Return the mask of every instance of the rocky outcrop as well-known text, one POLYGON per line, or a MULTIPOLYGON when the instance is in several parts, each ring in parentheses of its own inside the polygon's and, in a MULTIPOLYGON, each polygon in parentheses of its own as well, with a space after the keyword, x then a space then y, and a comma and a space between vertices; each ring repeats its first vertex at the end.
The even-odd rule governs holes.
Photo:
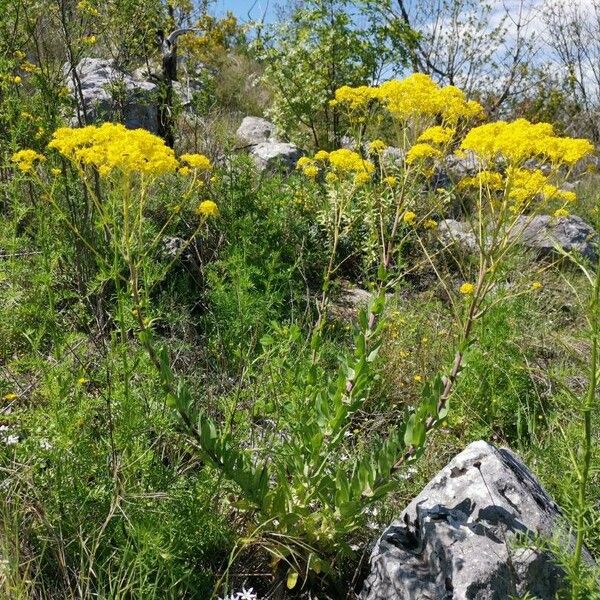
MULTIPOLYGON (((539 256, 546 256, 559 248, 565 252, 575 251, 590 260, 595 260, 598 240, 597 232, 591 226, 578 216, 556 217, 549 215, 539 215, 535 216, 522 216, 518 218, 510 234, 514 241, 529 249, 536 251, 539 256)), ((467 252, 473 252, 477 250, 478 246, 476 235, 469 223, 451 219, 447 219, 440 222, 438 226, 439 237, 443 244, 447 246, 453 245, 467 252)))
POLYGON ((79 104, 83 103, 88 123, 107 121, 116 121, 121 122, 129 128, 144 128, 156 134, 158 127, 158 121, 156 101, 157 85, 147 81, 140 81, 116 68, 112 60, 97 58, 85 58, 76 66, 76 73, 80 84, 82 99, 76 91, 72 74, 68 74, 67 80, 69 88, 79 104))
POLYGON ((562 572, 535 542, 536 536, 551 536, 555 531, 559 509, 537 480, 515 454, 506 449, 497 449, 482 440, 471 444, 440 471, 395 521, 384 532, 373 550, 370 561, 371 569, 361 596, 362 600, 503 600, 528 593, 539 600, 554 600, 562 582, 562 572))
POLYGON ((597 235, 593 227, 577 216, 573 215, 566 217, 555 218, 549 215, 539 215, 534 217, 520 217, 514 230, 513 235, 525 246, 537 250, 543 255, 551 253, 557 246, 566 252, 575 251, 590 260, 595 260, 596 256, 597 235))
POLYGON ((294 169, 298 160, 304 153, 296 145, 281 141, 277 134, 276 128, 274 124, 264 119, 256 117, 245 117, 236 133, 237 138, 244 148, 247 148, 255 163, 258 170, 271 172, 279 170, 290 171, 294 169))
POLYGON ((478 249, 477 239, 470 224, 452 219, 446 219, 439 222, 437 230, 440 241, 446 246, 455 246, 464 251, 470 252, 474 252, 478 249))
POLYGON ((271 142, 279 142, 280 140, 277 134, 276 126, 265 119, 251 116, 247 116, 243 120, 236 133, 237 138, 242 145, 254 145, 271 142))

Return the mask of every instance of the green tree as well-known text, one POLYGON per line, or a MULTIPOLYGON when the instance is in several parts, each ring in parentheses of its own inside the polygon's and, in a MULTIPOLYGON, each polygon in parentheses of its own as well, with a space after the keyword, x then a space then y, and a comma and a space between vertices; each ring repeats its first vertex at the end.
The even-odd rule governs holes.
MULTIPOLYGON (((338 110, 328 105, 336 90, 343 85, 357 86, 376 81, 389 63, 395 48, 390 43, 389 26, 374 20, 354 2, 347 0, 302 0, 286 20, 277 24, 261 42, 260 55, 266 62, 264 80, 271 89, 273 100, 270 116, 281 130, 301 144, 313 143, 315 147, 326 148, 336 145, 344 133, 338 110)), ((406 53, 400 52, 400 63, 404 64, 406 53)))

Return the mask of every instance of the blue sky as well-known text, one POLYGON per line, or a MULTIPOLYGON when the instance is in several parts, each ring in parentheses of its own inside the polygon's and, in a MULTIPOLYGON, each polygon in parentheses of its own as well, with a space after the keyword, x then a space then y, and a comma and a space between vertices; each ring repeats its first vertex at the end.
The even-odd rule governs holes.
POLYGON ((218 15, 222 15, 229 10, 233 12, 241 21, 248 21, 248 11, 251 11, 250 16, 252 20, 260 20, 267 9, 267 20, 274 15, 275 3, 279 0, 216 0, 212 6, 213 11, 218 15))

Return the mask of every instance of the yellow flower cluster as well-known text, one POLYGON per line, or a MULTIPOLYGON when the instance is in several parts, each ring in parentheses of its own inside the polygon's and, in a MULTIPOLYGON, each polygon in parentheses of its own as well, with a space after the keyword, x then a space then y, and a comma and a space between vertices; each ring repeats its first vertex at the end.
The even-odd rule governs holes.
POLYGON ((358 185, 368 184, 375 169, 374 164, 370 161, 365 159, 356 152, 348 149, 340 149, 329 152, 322 150, 317 152, 313 158, 307 157, 301 157, 298 161, 296 167, 302 171, 304 175, 313 179, 317 177, 320 172, 320 167, 325 169, 330 168, 325 177, 327 183, 335 183, 344 175, 354 175, 354 182, 358 185))
POLYGON ((387 146, 382 140, 378 139, 377 139, 372 141, 369 145, 369 152, 373 154, 378 154, 384 151, 387 146))
POLYGON ((415 73, 402 80, 392 80, 384 83, 377 87, 360 86, 355 88, 345 86, 336 90, 334 105, 344 105, 350 113, 365 109, 375 100, 379 101, 395 119, 404 121, 420 117, 441 117, 443 121, 454 124, 463 119, 469 119, 480 118, 484 116, 483 108, 476 101, 467 101, 463 92, 454 86, 439 87, 427 74, 415 73))
POLYGON ((546 175, 539 169, 530 169, 515 167, 509 167, 503 175, 498 172, 483 170, 471 177, 465 177, 459 183, 460 188, 470 187, 477 188, 483 188, 492 192, 504 190, 508 190, 508 198, 513 201, 515 207, 522 210, 528 202, 539 198, 546 200, 558 200, 566 202, 572 202, 576 200, 576 195, 573 191, 562 190, 550 182, 550 177, 546 175))
POLYGON ((200 202, 195 212, 199 215, 209 217, 217 217, 219 214, 219 209, 217 205, 214 201, 210 200, 205 200, 200 202))
POLYGON ((452 140, 456 132, 456 129, 440 126, 434 126, 427 129, 418 137, 417 142, 427 142, 438 145, 446 145, 452 140))
POLYGON ((166 146, 162 139, 142 129, 129 130, 120 124, 105 123, 100 126, 89 126, 81 128, 58 128, 48 146, 57 150, 68 159, 78 164, 95 167, 103 177, 115 170, 125 173, 142 173, 152 175, 158 175, 175 172, 179 165, 172 149, 166 146))
POLYGON ((368 106, 370 102, 378 98, 378 88, 366 86, 351 87, 349 86, 343 86, 335 91, 335 100, 331 102, 332 105, 343 104, 351 111, 355 111, 363 109, 368 106))
POLYGON ((442 156, 442 152, 438 149, 426 143, 417 143, 410 148, 406 155, 406 163, 410 165, 416 162, 428 159, 438 158, 442 156))
POLYGON ((464 187, 485 188, 492 191, 500 190, 504 188, 504 181, 502 175, 497 172, 486 170, 482 170, 472 177, 464 177, 459 183, 459 187, 464 188, 464 187))
POLYGON ((12 162, 15 162, 20 170, 24 172, 29 172, 33 170, 34 163, 37 161, 44 161, 45 157, 41 154, 31 149, 23 149, 13 154, 11 158, 12 162))
POLYGON ((212 165, 209 159, 205 155, 199 154, 184 154, 180 156, 180 160, 188 165, 192 168, 201 171, 209 171, 212 169, 212 165))
POLYGON ((502 121, 487 124, 471 129, 461 143, 461 149, 474 151, 484 161, 494 161, 502 159, 513 165, 518 165, 531 158, 547 159, 554 164, 561 164, 572 165, 593 151, 593 145, 586 139, 563 138, 555 136, 552 125, 547 123, 532 124, 527 119, 518 119, 509 123, 502 121))

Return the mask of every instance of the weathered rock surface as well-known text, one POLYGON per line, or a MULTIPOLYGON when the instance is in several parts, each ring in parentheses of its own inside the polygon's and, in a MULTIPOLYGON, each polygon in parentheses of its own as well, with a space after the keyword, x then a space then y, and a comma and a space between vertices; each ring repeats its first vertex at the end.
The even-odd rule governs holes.
POLYGON ((371 569, 361 596, 362 600, 502 600, 528 592, 539 600, 553 600, 562 582, 562 572, 547 555, 535 546, 534 536, 551 536, 560 511, 537 480, 515 454, 506 449, 497 449, 482 440, 471 444, 445 467, 408 506, 399 518, 386 529, 377 543, 371 557, 371 569))
POLYGON ((294 169, 299 158, 302 156, 303 152, 294 144, 282 142, 264 142, 250 147, 250 153, 259 171, 274 171, 280 169, 290 171, 294 169))
MULTIPOLYGON (((156 103, 157 85, 147 81, 140 81, 116 68, 112 60, 97 58, 85 58, 77 65, 76 70, 79 80, 88 122, 101 121, 121 121, 129 128, 144 128, 156 134, 158 127, 158 119, 156 103)), ((75 94, 73 79, 70 74, 67 79, 71 93, 75 94)))
POLYGON ((578 216, 572 215, 567 217, 555 218, 549 215, 541 215, 531 218, 526 216, 520 217, 514 233, 525 246, 538 250, 543 254, 549 254, 557 245, 567 252, 576 251, 588 259, 595 260, 596 254, 597 234, 593 228, 578 216))
MULTIPOLYGON (((595 260, 598 240, 598 236, 595 230, 581 218, 573 215, 566 217, 556 218, 550 215, 520 216, 511 232, 513 239, 524 246, 538 252, 540 256, 548 255, 558 247, 567 252, 576 251, 589 260, 595 260)), ((439 239, 446 245, 455 245, 468 252, 474 252, 478 249, 477 240, 470 223, 447 219, 440 222, 438 226, 439 239)))
POLYGON ((277 134, 276 126, 265 119, 257 117, 248 116, 243 119, 241 124, 236 133, 236 135, 241 144, 248 145, 255 145, 270 142, 279 142, 280 140, 277 134))
POLYGON ((256 117, 245 117, 236 133, 239 142, 247 149, 259 171, 274 171, 281 170, 290 171, 294 169, 298 160, 304 153, 294 144, 281 141, 277 134, 276 128, 274 124, 264 119, 256 117))
POLYGON ((476 237, 470 224, 452 219, 446 219, 439 222, 437 231, 440 239, 445 246, 456 246, 464 251, 475 252, 478 246, 476 237))

